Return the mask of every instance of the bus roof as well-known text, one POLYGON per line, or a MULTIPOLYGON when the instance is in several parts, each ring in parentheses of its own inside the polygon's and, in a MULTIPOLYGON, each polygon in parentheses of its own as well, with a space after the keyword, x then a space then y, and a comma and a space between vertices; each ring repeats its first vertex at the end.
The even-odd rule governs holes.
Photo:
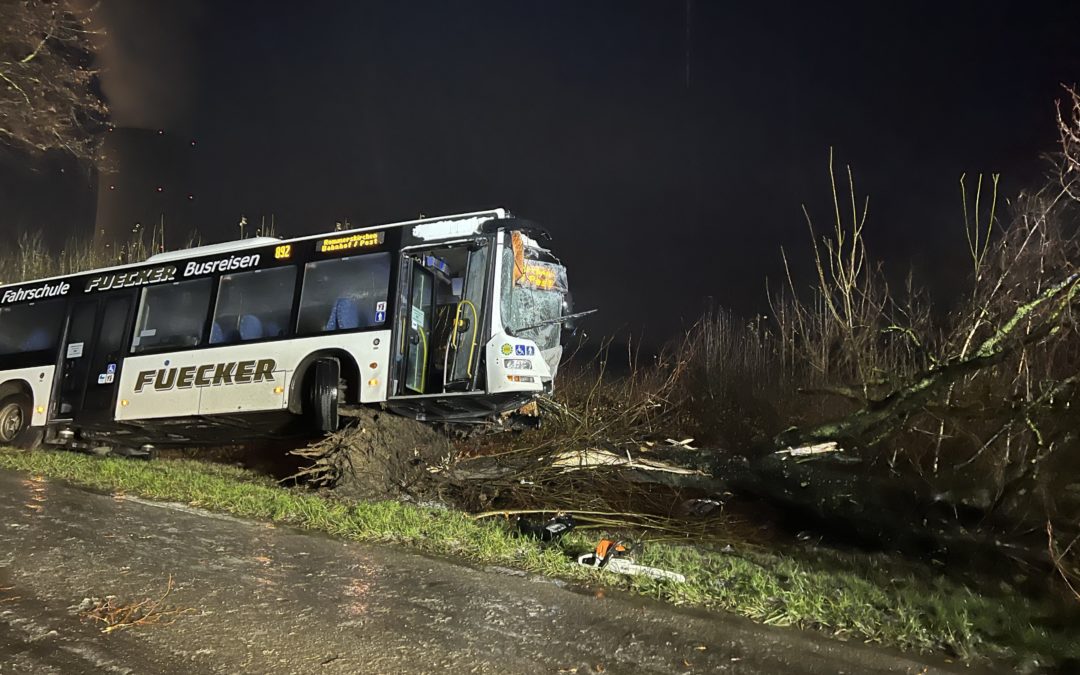
MULTIPOLYGON (((333 236, 346 236, 350 234, 396 227, 413 226, 413 237, 424 240, 434 240, 454 238, 477 233, 487 220, 507 218, 511 215, 506 209, 496 208, 489 210, 418 219, 335 231, 333 236)), ((274 237, 257 237, 164 252, 152 255, 145 260, 110 267, 89 269, 69 274, 39 279, 29 279, 0 284, 0 288, 36 282, 44 282, 98 272, 104 272, 142 266, 154 262, 159 262, 231 252, 264 246, 274 243, 292 243, 323 238, 328 233, 320 233, 285 239, 274 237)))
POLYGON ((176 260, 190 257, 230 252, 263 246, 281 241, 280 237, 267 237, 261 236, 246 239, 162 252, 152 255, 146 259, 146 263, 176 260))

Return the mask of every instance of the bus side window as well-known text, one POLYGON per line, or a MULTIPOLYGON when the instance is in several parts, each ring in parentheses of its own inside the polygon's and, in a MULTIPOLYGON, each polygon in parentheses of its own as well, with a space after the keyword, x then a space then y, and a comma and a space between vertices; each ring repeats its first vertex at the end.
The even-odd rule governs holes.
POLYGON ((65 312, 65 300, 51 300, 50 301, 29 303, 0 309, 0 356, 54 350, 57 345, 65 312))
POLYGON ((242 341, 281 337, 286 335, 293 302, 296 268, 291 266, 267 270, 260 270, 222 276, 209 340, 211 344, 225 344, 242 341))
POLYGON ((375 253, 314 262, 306 264, 297 330, 298 334, 303 335, 388 325, 385 314, 385 303, 387 299, 391 257, 390 253, 375 253))
POLYGON ((132 353, 171 347, 178 348, 190 348, 199 345, 209 308, 212 281, 209 277, 191 281, 152 286, 143 289, 132 345, 132 353))

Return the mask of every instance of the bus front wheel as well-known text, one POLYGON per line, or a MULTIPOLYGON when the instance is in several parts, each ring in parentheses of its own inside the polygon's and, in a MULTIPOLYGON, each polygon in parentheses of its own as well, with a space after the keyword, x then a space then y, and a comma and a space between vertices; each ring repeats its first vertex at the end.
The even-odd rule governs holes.
POLYGON ((337 431, 339 420, 338 406, 339 396, 340 365, 337 359, 323 358, 314 362, 308 370, 307 374, 305 410, 308 418, 316 430, 325 433, 337 431))
POLYGON ((26 395, 17 394, 8 397, 0 402, 0 444, 13 446, 25 449, 31 449, 39 445, 43 435, 41 430, 31 428, 32 402, 26 395))

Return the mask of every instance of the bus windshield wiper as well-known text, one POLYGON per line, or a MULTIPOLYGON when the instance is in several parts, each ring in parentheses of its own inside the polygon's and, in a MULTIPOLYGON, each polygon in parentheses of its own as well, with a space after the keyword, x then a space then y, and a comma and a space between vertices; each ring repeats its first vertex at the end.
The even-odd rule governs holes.
POLYGON ((566 315, 553 319, 546 320, 529 326, 514 329, 514 333, 536 329, 548 325, 564 323, 568 321, 576 319, 596 313, 599 309, 593 309, 566 315))

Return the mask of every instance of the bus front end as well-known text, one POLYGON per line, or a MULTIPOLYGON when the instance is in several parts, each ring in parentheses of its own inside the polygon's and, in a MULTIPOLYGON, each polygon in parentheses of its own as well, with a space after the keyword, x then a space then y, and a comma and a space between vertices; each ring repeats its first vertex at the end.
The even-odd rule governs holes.
POLYGON ((561 339, 572 310, 565 266, 527 230, 503 230, 499 239, 499 256, 494 287, 497 295, 494 304, 498 309, 492 313, 491 340, 486 344, 487 390, 493 394, 508 392, 551 392, 554 378, 563 354, 561 339))
POLYGON ((396 299, 392 306, 395 357, 387 404, 394 411, 422 420, 472 422, 487 420, 520 409, 551 389, 563 352, 562 339, 569 321, 573 320, 566 268, 547 246, 551 236, 540 226, 497 209, 422 221, 406 230, 401 247, 396 299))

